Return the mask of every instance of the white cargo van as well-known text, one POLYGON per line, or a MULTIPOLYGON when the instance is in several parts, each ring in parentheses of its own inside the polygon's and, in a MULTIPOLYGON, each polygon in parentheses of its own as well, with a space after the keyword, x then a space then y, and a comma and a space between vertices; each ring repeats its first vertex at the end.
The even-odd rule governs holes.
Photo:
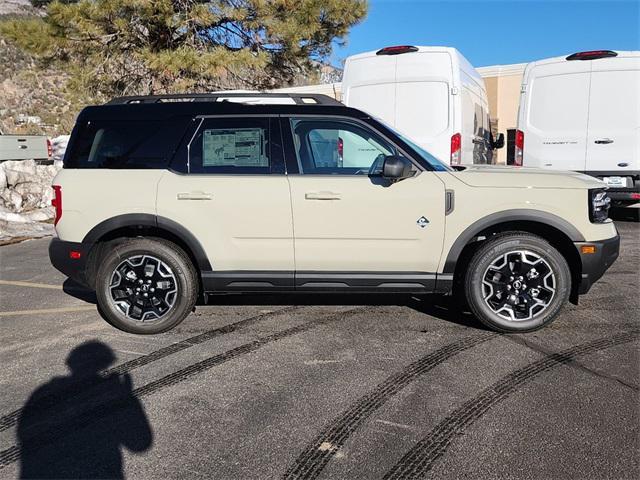
POLYGON ((347 57, 342 84, 343 102, 347 105, 364 111, 392 126, 419 146, 446 163, 457 164, 493 164, 493 149, 502 147, 505 141, 501 134, 494 143, 491 133, 487 95, 483 79, 473 67, 454 47, 394 46, 347 57))
POLYGON ((576 53, 565 57, 552 58, 529 63, 524 72, 520 101, 516 142, 515 164, 553 169, 578 171, 597 177, 609 185, 609 195, 617 205, 640 207, 640 52, 600 50, 576 53))

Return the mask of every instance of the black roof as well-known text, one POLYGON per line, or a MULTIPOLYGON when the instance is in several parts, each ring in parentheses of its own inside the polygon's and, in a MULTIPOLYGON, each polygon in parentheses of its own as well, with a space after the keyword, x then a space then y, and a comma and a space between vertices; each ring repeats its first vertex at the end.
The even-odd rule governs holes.
MULTIPOLYGON (((200 100, 186 101, 152 101, 159 98, 165 98, 169 96, 141 97, 126 97, 119 99, 115 99, 105 105, 89 106, 83 109, 79 116, 78 120, 100 119, 123 120, 138 120, 151 119, 160 120, 178 116, 225 115, 259 115, 300 114, 341 115, 358 118, 368 118, 368 115, 356 109, 348 107, 330 97, 322 95, 299 95, 298 98, 324 97, 327 101, 323 99, 321 103, 269 104, 258 104, 240 103, 229 101, 216 101, 217 97, 237 96, 241 97, 258 96, 254 94, 208 94, 195 96, 200 100), (153 99, 149 101, 132 102, 131 99, 142 99, 153 99)), ((194 94, 184 94, 179 96, 175 95, 170 98, 194 98, 194 94)), ((280 97, 292 95, 284 95, 275 94, 266 96, 280 97)))

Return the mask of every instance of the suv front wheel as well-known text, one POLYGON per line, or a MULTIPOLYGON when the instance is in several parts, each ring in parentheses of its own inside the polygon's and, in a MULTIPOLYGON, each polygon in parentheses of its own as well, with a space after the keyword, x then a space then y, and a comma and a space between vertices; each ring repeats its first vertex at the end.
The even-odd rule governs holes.
POLYGON ((102 258, 95 282, 99 311, 105 320, 117 328, 127 332, 139 334, 154 334, 168 331, 184 320, 193 309, 198 296, 198 284, 195 270, 189 257, 176 244, 160 239, 135 238, 113 243, 102 258))
POLYGON ((541 237, 523 232, 498 234, 484 243, 473 256, 465 276, 464 288, 467 300, 472 311, 479 320, 491 329, 507 333, 519 333, 532 331, 541 328, 554 320, 569 297, 571 286, 571 275, 567 262, 558 250, 541 237))

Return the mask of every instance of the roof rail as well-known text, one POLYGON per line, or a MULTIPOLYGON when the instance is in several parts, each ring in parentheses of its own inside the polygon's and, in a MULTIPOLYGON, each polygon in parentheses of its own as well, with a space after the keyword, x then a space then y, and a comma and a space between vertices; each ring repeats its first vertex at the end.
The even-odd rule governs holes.
MULTIPOLYGON (((235 101, 230 99, 236 98, 239 103, 258 103, 260 98, 267 98, 276 100, 280 98, 288 98, 294 101, 295 104, 308 105, 342 105, 340 102, 329 96, 321 94, 275 93, 235 92, 214 92, 212 93, 196 93, 153 95, 129 96, 115 98, 106 103, 107 105, 126 104, 143 104, 164 103, 187 102, 212 102, 235 101), (251 100, 256 98, 255 102, 251 100)), ((273 104, 278 102, 268 102, 273 104)))

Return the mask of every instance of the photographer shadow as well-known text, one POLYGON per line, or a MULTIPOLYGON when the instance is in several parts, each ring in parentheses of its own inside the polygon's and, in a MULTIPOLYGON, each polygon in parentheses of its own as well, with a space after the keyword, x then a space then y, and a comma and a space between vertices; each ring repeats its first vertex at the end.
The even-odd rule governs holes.
POLYGON ((20 478, 28 479, 37 478, 124 478, 122 448, 135 452, 144 452, 151 447, 153 440, 152 430, 141 403, 134 395, 131 380, 128 375, 106 375, 99 373, 112 365, 116 358, 112 350, 106 345, 97 341, 89 341, 75 348, 68 355, 66 363, 71 372, 68 376, 56 377, 34 391, 22 409, 17 431, 21 454, 20 478))

